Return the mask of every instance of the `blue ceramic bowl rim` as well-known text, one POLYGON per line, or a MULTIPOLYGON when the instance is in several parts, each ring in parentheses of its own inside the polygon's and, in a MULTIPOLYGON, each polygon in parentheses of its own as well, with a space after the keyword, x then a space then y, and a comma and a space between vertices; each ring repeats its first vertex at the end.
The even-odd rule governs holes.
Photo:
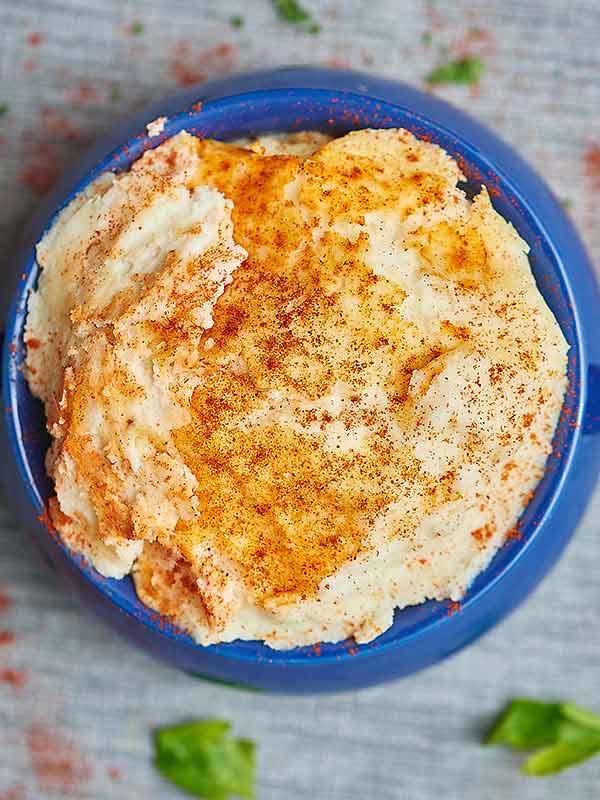
MULTIPOLYGON (((479 152, 458 134, 404 106, 353 92, 318 89, 289 89, 280 88, 244 92, 206 101, 200 109, 192 105, 169 118, 162 136, 150 138, 144 133, 132 137, 126 144, 114 149, 80 180, 75 185, 49 218, 44 232, 51 226, 60 210, 99 174, 108 170, 125 168, 145 151, 184 128, 195 130, 202 127, 202 116, 208 112, 223 112, 238 104, 256 103, 268 98, 272 101, 299 102, 337 98, 340 103, 357 102, 364 105, 377 105, 414 122, 408 128, 425 133, 435 141, 451 141, 462 154, 470 154, 473 163, 483 164, 491 169, 500 186, 509 188, 509 194, 517 200, 520 212, 527 217, 532 229, 537 231, 556 268, 561 281, 560 293, 569 308, 570 321, 565 332, 571 346, 571 361, 573 394, 566 399, 565 406, 570 406, 572 424, 566 429, 560 457, 560 469, 555 470, 543 492, 543 502, 534 515, 530 511, 534 501, 524 513, 530 517, 524 529, 521 541, 510 543, 511 554, 499 571, 494 565, 507 546, 502 548, 490 564, 475 580, 462 601, 462 607, 471 606, 496 586, 513 566, 523 557, 532 541, 542 533, 543 524, 550 514, 568 474, 579 439, 586 401, 586 356, 580 321, 563 265, 543 224, 530 210, 526 199, 518 188, 489 157, 479 152)), ((307 658, 325 663, 343 658, 367 656, 370 651, 392 648, 440 625, 450 623, 447 613, 448 604, 442 604, 409 632, 347 649, 343 643, 323 644, 318 656, 310 646, 284 651, 275 650, 259 642, 239 641, 208 646, 209 650, 239 661, 303 662, 307 658)), ((35 483, 23 445, 14 388, 14 371, 19 367, 10 346, 22 348, 22 336, 14 337, 21 329, 26 299, 37 278, 37 265, 32 251, 9 315, 3 358, 3 384, 10 442, 15 453, 19 472, 32 505, 40 516, 44 514, 45 505, 35 483)), ((125 613, 163 636, 200 648, 190 637, 137 601, 133 603, 126 600, 78 554, 72 551, 58 538, 58 545, 89 582, 125 613)))

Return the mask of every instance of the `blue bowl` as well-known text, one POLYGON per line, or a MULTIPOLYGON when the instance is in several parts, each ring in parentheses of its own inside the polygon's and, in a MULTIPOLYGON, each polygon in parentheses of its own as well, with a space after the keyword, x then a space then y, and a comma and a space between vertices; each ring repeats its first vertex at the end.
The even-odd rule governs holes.
POLYGON ((3 359, 3 383, 7 453, 3 461, 4 477, 25 524, 45 554, 85 604, 130 639, 178 668, 211 679, 270 691, 304 693, 354 689, 403 676, 437 662, 471 642, 506 615, 526 597, 557 560, 571 536, 591 494, 600 465, 600 409, 600 337, 594 334, 600 299, 592 267, 578 237, 560 205, 539 178, 511 149, 478 123, 441 101, 404 85, 350 71, 298 68, 258 72, 206 84, 156 106, 97 147, 51 195, 30 225, 14 257, 15 297, 6 325, 3 359), (119 581, 102 577, 82 557, 68 549, 46 525, 46 504, 51 488, 43 466, 47 442, 42 405, 31 396, 23 375, 23 331, 28 293, 37 281, 35 245, 61 208, 103 170, 124 170, 147 149, 184 128, 198 136, 231 139, 273 131, 319 129, 338 134, 365 126, 378 127, 402 126, 440 145, 458 159, 467 177, 466 191, 476 193, 482 183, 487 184, 495 207, 531 246, 530 260, 540 289, 557 318, 570 345, 569 388, 545 475, 520 521, 521 538, 507 542, 471 586, 455 614, 455 604, 432 601, 396 612, 393 626, 372 643, 358 646, 350 641, 278 652, 258 642, 239 642, 203 647, 138 601, 130 577, 119 581), (162 136, 148 140, 143 125, 158 114, 169 117, 162 136))

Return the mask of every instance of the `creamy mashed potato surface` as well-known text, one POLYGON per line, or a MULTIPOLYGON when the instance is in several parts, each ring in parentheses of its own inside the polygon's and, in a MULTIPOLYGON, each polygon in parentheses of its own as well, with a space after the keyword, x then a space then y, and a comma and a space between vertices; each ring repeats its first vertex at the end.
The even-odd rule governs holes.
POLYGON ((141 601, 173 618, 201 643, 258 638, 277 648, 354 637, 359 643, 373 639, 391 624, 394 609, 434 598, 458 599, 508 536, 542 474, 565 391, 567 345, 531 274, 525 242, 493 208, 485 188, 471 203, 457 186, 462 177, 458 166, 441 148, 394 129, 356 131, 336 140, 309 132, 236 145, 197 139, 183 132, 143 155, 126 174, 103 174, 62 211, 38 247, 39 285, 30 298, 26 336, 28 378, 32 391, 44 401, 52 444, 46 463, 57 490, 49 511, 64 541, 87 556, 102 574, 119 578, 132 572, 141 601))

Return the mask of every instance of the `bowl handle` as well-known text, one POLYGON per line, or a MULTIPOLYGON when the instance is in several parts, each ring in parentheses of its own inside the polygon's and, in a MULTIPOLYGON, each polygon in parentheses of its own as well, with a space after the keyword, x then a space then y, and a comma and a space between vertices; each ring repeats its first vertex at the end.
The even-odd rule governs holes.
POLYGON ((590 364, 588 372, 588 387, 587 400, 583 422, 583 434, 596 434, 600 433, 600 365, 590 364))

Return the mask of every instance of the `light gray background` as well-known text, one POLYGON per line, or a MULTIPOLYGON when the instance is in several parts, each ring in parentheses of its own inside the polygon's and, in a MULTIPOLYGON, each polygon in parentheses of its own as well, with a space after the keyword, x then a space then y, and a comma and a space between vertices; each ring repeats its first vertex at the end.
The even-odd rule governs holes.
MULTIPOLYGON (((15 632, 15 643, 0 647, 0 669, 26 670, 26 683, 19 692, 0 681, 0 800, 42 800, 64 796, 104 800, 180 797, 154 773, 150 761, 150 730, 154 725, 174 723, 191 715, 219 715, 233 721, 238 731, 259 741, 259 800, 290 798, 406 800, 558 799, 585 800, 600 796, 600 758, 554 779, 537 780, 520 777, 513 754, 479 747, 480 730, 511 695, 569 698, 600 708, 599 632, 600 580, 598 571, 600 502, 599 494, 561 564, 525 606, 476 645, 428 672, 394 684, 353 694, 301 699, 248 694, 199 682, 152 661, 78 608, 43 564, 6 507, 0 514, 0 587, 15 601, 10 611, 0 617, 0 627, 15 632), (92 779, 72 793, 47 791, 38 785, 31 769, 26 739, 30 726, 41 719, 73 739, 92 767, 92 779), (108 768, 121 770, 121 781, 110 780, 108 768)), ((350 2, 305 0, 323 26, 320 36, 306 36, 276 20, 268 0, 210 2, 205 0, 127 2, 123 0, 0 0, 0 101, 11 107, 0 121, 0 258, 36 199, 25 178, 36 165, 50 161, 60 170, 84 148, 84 141, 100 134, 129 111, 172 90, 187 73, 221 74, 227 70, 291 63, 345 63, 420 85, 444 49, 482 53, 488 68, 479 93, 455 85, 437 92, 493 127, 543 173, 560 198, 571 200, 573 215, 592 252, 599 257, 598 183, 586 171, 585 151, 600 140, 600 4, 595 0, 533 2, 468 0, 350 2), (42 110, 45 105, 59 111, 77 133, 65 136, 64 120, 42 110), (231 14, 244 14, 246 27, 236 31, 227 24, 231 14), (144 23, 143 35, 127 34, 135 19, 144 23), (27 41, 35 31, 44 38, 37 47, 27 41), (433 44, 427 47, 421 36, 433 32, 433 44), (468 33, 472 26, 490 35, 468 33)))

